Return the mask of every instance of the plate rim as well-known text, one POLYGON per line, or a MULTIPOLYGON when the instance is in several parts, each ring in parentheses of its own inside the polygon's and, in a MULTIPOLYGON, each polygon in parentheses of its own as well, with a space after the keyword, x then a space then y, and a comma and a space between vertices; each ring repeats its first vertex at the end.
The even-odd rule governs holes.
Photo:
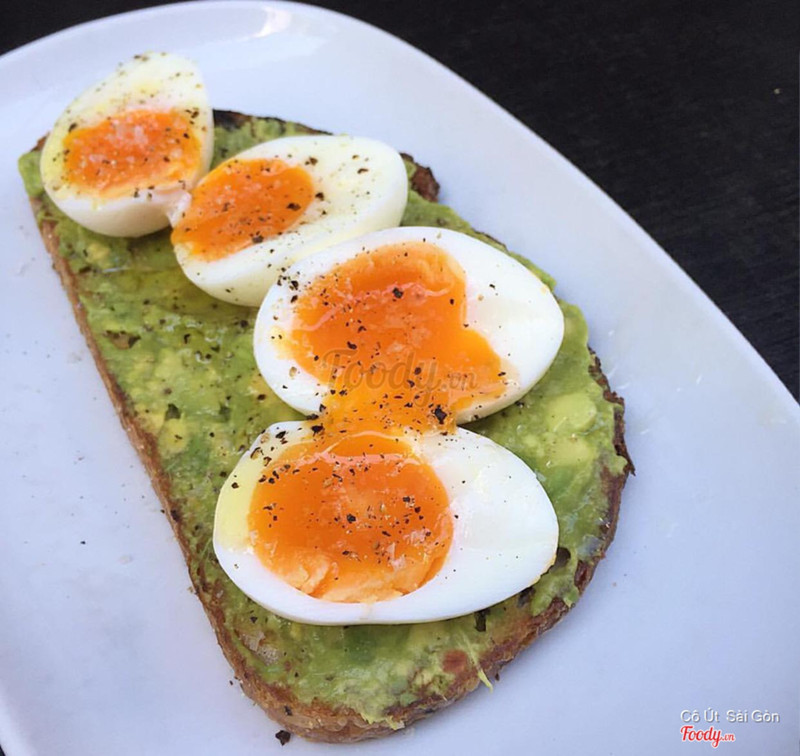
POLYGON ((560 162, 571 174, 571 180, 582 183, 596 202, 603 203, 601 209, 633 234, 635 240, 662 269, 660 274, 670 276, 676 285, 686 288, 702 307, 706 317, 710 317, 759 374, 759 378, 767 383, 787 412, 800 424, 800 406, 787 387, 764 358, 711 298, 669 254, 628 212, 578 167, 548 143, 532 129, 468 81, 425 52, 396 36, 370 23, 341 12, 292 0, 191 0, 187 2, 176 2, 128 11, 83 22, 31 41, 0 56, 0 71, 27 56, 47 53, 47 47, 59 43, 68 43, 74 37, 79 37, 99 27, 123 23, 132 18, 154 18, 176 12, 195 13, 215 12, 232 8, 281 9, 297 14, 331 18, 360 26, 383 37, 386 43, 403 46, 408 54, 420 56, 436 67, 440 73, 458 82, 468 94, 493 110, 495 116, 503 119, 511 127, 538 142, 550 158, 560 162))

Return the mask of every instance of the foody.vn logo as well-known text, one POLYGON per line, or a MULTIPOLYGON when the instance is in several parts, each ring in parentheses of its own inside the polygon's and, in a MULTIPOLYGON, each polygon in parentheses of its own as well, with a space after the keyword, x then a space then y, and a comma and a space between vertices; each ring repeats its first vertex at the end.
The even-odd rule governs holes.
POLYGON ((721 730, 717 729, 712 726, 704 730, 698 730, 692 725, 683 725, 681 728, 681 738, 682 742, 708 742, 713 748, 717 748, 720 742, 731 742, 735 741, 735 737, 733 733, 729 733, 723 734, 721 730))

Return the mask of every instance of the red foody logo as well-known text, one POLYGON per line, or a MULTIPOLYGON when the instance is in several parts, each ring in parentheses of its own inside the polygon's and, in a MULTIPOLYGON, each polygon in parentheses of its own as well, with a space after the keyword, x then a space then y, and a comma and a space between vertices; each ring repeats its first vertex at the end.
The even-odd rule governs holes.
POLYGON ((693 725, 683 725, 681 728, 681 736, 682 742, 708 742, 713 748, 717 748, 720 742, 731 742, 735 741, 735 737, 733 733, 729 733, 723 734, 720 729, 710 727, 705 730, 696 730, 693 725))

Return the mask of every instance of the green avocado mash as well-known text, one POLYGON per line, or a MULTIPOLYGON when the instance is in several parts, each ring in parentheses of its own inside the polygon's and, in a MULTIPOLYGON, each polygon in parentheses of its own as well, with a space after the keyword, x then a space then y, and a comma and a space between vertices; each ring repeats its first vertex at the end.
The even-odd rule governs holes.
MULTIPOLYGON (((54 221, 61 251, 76 275, 80 299, 104 359, 141 423, 154 436, 177 506, 171 513, 190 549, 189 570, 201 600, 223 606, 226 625, 249 663, 266 682, 287 686, 301 702, 321 701, 350 707, 369 721, 399 726, 390 709, 447 691, 455 673, 445 670, 444 655, 456 648, 476 664, 474 674, 487 682, 476 661, 494 644, 501 644, 513 626, 513 617, 542 613, 557 596, 570 606, 579 596, 574 580, 579 561, 590 562, 604 548, 603 529, 610 506, 600 473, 621 474, 628 462, 614 450, 615 405, 603 399, 603 390, 591 377, 586 323, 576 307, 562 303, 567 328, 562 348, 545 378, 518 403, 469 427, 512 450, 533 468, 550 496, 560 523, 559 560, 534 588, 476 615, 420 625, 325 627, 303 625, 279 618, 247 599, 219 568, 211 544, 215 504, 221 484, 255 436, 271 423, 299 417, 272 394, 255 368, 251 340, 256 311, 216 301, 191 285, 176 264, 167 231, 138 239, 111 239, 90 232, 62 216, 44 195, 39 175, 39 152, 33 151, 19 159, 28 194, 43 201, 39 221, 54 221)), ((258 142, 303 130, 274 119, 256 119, 216 129, 216 162, 258 142)), ((472 234, 503 249, 500 244, 476 232, 447 207, 426 201, 411 189, 403 225, 443 226, 472 234)), ((555 282, 537 270, 548 286, 555 282)))

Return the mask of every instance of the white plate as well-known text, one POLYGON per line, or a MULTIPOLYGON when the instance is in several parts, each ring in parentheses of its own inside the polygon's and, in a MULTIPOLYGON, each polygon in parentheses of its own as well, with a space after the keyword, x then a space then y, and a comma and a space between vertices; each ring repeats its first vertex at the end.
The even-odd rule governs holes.
MULTIPOLYGON (((358 749, 362 754, 405 752, 515 753, 539 748, 548 753, 674 754, 680 752, 681 711, 718 709, 722 732, 733 732, 737 741, 722 745, 730 753, 787 753, 796 746, 798 653, 799 413, 793 399, 753 349, 659 247, 598 189, 536 136, 463 81, 427 57, 380 31, 342 16, 298 4, 208 3, 157 8, 76 27, 13 52, 0 59, 0 312, 0 407, 3 504, 0 513, 0 741, 8 754, 259 754, 279 749, 274 725, 237 690, 198 601, 190 594, 187 573, 154 493, 113 412, 36 231, 15 167, 16 157, 43 135, 69 99, 130 54, 156 48, 191 55, 205 73, 214 106, 266 114, 384 139, 434 167, 446 201, 472 222, 532 258, 558 278, 560 295, 581 305, 613 386, 627 399, 628 443, 639 472, 624 492, 618 536, 582 601, 562 623, 504 671, 501 682, 402 734, 358 749), (728 710, 778 712, 780 723, 724 723, 728 710)), ((327 750, 295 739, 290 746, 296 755, 327 750)))

